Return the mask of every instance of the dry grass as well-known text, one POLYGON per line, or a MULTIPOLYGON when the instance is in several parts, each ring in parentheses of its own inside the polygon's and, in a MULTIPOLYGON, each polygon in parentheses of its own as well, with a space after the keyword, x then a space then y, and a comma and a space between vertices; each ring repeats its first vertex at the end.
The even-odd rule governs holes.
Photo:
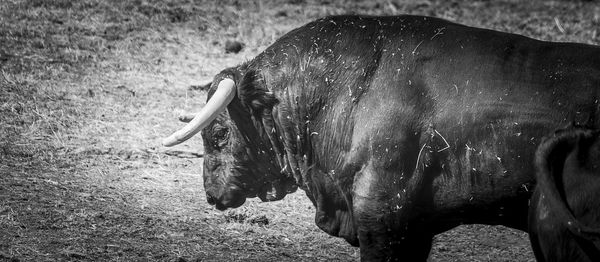
MULTIPOLYGON (((218 213, 206 203, 200 175, 201 159, 176 157, 158 146, 158 140, 179 126, 175 119, 178 110, 196 108, 204 103, 205 93, 187 89, 209 81, 218 70, 250 59, 286 32, 315 18, 330 14, 354 13, 373 14, 397 14, 404 13, 433 15, 471 25, 519 33, 546 40, 599 43, 600 5, 593 2, 563 1, 405 1, 311 1, 307 0, 271 1, 103 0, 9 0, 0 2, 0 175, 0 260, 16 261, 99 260, 145 261, 149 260, 172 261, 202 260, 207 261, 345 261, 358 259, 358 250, 320 231, 313 223, 314 210, 301 191, 275 203, 262 203, 252 200, 242 208, 218 213), (226 40, 239 40, 247 46, 239 54, 224 54, 226 40)), ((523 261, 532 259, 525 234, 500 227, 466 226, 438 236, 430 261, 523 261)), ((173 150, 202 153, 203 149, 199 137, 173 150)))

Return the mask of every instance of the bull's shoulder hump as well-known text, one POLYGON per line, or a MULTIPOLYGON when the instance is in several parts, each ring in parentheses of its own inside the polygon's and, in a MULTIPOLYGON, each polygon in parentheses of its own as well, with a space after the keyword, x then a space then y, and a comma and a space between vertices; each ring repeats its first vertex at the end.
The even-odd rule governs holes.
POLYGON ((393 16, 375 16, 353 15, 337 15, 335 16, 328 16, 308 23, 287 33, 278 40, 274 45, 278 46, 292 43, 298 46, 306 45, 309 46, 319 42, 344 41, 351 41, 354 39, 367 37, 380 36, 387 38, 400 38, 424 36, 428 38, 436 34, 441 34, 443 29, 451 33, 453 38, 474 37, 478 37, 483 39, 490 38, 508 38, 514 40, 534 40, 527 37, 515 34, 496 31, 490 29, 480 28, 460 24, 440 18, 424 16, 407 15, 393 16))

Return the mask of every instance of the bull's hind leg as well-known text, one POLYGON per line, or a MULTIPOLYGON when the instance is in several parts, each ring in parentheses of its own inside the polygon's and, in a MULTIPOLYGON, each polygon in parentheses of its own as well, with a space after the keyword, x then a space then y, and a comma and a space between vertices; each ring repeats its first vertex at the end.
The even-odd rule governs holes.
POLYGON ((539 226, 538 221, 538 212, 541 204, 544 204, 540 202, 539 191, 536 190, 532 196, 530 202, 530 207, 528 217, 529 225, 528 229, 529 237, 532 249, 534 253, 536 260, 540 262, 545 262, 546 260, 542 251, 539 240, 538 227, 539 226))

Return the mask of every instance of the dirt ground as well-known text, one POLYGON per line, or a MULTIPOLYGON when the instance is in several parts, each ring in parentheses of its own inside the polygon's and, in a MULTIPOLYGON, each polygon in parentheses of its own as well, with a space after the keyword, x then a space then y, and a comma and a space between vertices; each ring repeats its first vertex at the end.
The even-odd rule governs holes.
MULTIPOLYGON (((176 120, 179 110, 193 111, 204 104, 206 94, 196 88, 210 81, 213 75, 224 68, 249 60, 289 30, 325 15, 353 13, 381 15, 414 14, 436 16, 470 25, 523 34, 538 39, 596 44, 600 43, 600 3, 596 1, 481 1, 409 0, 348 1, 273 0, 235 1, 149 0, 0 0, 0 261, 358 261, 358 249, 320 231, 314 224, 314 210, 303 192, 297 192, 278 202, 262 203, 253 199, 239 209, 219 212, 206 203, 201 177, 203 147, 199 136, 170 150, 160 146, 160 140, 182 125, 176 120), (225 53, 226 40, 239 40, 245 45, 240 53, 225 53)), ((429 261, 534 261, 526 233, 500 227, 470 225, 460 227, 437 236, 429 261)))

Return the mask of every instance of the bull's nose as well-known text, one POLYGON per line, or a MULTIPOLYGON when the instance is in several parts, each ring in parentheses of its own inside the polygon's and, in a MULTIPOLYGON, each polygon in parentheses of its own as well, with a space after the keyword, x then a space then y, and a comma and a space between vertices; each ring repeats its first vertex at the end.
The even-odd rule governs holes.
POLYGON ((206 195, 207 201, 210 205, 214 205, 216 203, 215 198, 211 196, 211 195, 207 193, 206 195))

